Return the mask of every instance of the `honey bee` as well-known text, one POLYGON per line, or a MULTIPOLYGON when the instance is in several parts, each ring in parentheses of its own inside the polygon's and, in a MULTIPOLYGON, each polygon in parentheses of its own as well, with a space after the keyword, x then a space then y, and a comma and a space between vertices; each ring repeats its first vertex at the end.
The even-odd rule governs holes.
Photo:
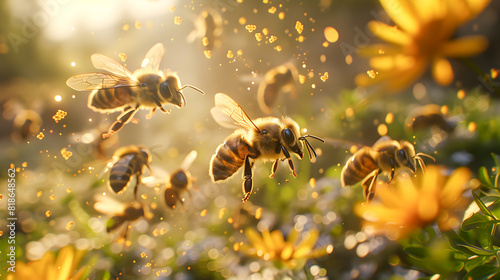
POLYGON ((131 146, 123 147, 119 149, 114 153, 113 157, 115 161, 111 168, 109 176, 109 186, 115 193, 120 194, 124 191, 125 188, 129 186, 132 180, 132 176, 136 175, 136 183, 134 189, 134 197, 137 197, 138 184, 141 180, 141 176, 146 166, 151 174, 150 164, 152 160, 150 152, 143 146, 137 146, 133 145, 131 146))
POLYGON ((297 94, 296 82, 298 75, 298 71, 293 63, 285 63, 285 64, 275 67, 270 70, 265 74, 264 79, 259 85, 257 97, 259 106, 264 113, 268 114, 272 114, 272 109, 280 93, 285 92, 290 92, 292 98, 296 98, 297 94))
POLYGON ((324 140, 316 136, 308 135, 300 136, 300 130, 298 124, 289 117, 277 118, 273 117, 259 118, 251 120, 241 106, 228 96, 219 92, 215 97, 215 107, 211 109, 211 114, 220 125, 229 128, 236 128, 233 134, 227 137, 223 144, 219 145, 211 159, 209 173, 212 182, 224 181, 232 176, 244 165, 242 190, 244 195, 242 201, 247 202, 253 190, 253 182, 252 177, 254 161, 258 159, 265 161, 274 161, 270 177, 275 176, 279 161, 288 160, 288 164, 293 176, 297 176, 290 153, 295 154, 299 159, 303 159, 302 144, 301 140, 305 142, 311 163, 316 161, 317 154, 306 138, 309 137, 324 142, 324 140))
POLYGON ((131 225, 141 218, 151 219, 154 215, 149 210, 148 206, 136 201, 129 203, 122 203, 106 196, 96 196, 96 202, 94 205, 94 209, 104 214, 108 214, 110 216, 106 223, 106 231, 109 233, 119 232, 117 237, 118 241, 127 241, 129 236, 131 225))
POLYGON ((456 124, 452 119, 444 115, 441 109, 441 106, 434 104, 423 105, 412 110, 405 121, 405 127, 412 130, 426 130, 430 127, 438 127, 442 131, 449 133, 453 132, 455 128, 456 124))
POLYGON ((383 136, 371 147, 365 146, 358 150, 353 156, 348 159, 341 172, 341 183, 343 187, 353 185, 361 181, 364 191, 364 197, 368 201, 373 199, 375 193, 377 177, 381 173, 389 173, 389 179, 388 183, 394 178, 396 170, 404 168, 410 169, 412 173, 416 173, 417 161, 424 173, 425 171, 425 164, 422 158, 424 156, 435 160, 433 157, 424 153, 416 153, 413 145, 404 140, 399 141, 393 140, 387 136, 383 136))
POLYGON ((165 189, 164 193, 164 197, 166 205, 173 209, 176 207, 176 203, 179 201, 184 208, 184 203, 181 197, 182 193, 186 191, 191 196, 190 190, 191 186, 194 186, 194 181, 189 171, 187 170, 191 165, 197 156, 197 152, 193 150, 186 157, 181 165, 181 167, 175 171, 170 175, 169 184, 165 189))
POLYGON ((24 110, 15 117, 14 122, 15 131, 18 133, 12 135, 16 139, 20 138, 25 140, 39 132, 43 123, 42 119, 38 113, 32 110, 24 110))
POLYGON ((186 103, 181 90, 187 87, 191 88, 203 94, 203 91, 191 85, 181 86, 180 79, 175 73, 165 73, 158 69, 165 52, 163 44, 157 43, 147 53, 139 69, 132 73, 125 66, 113 59, 101 54, 92 54, 91 59, 95 68, 107 71, 110 73, 98 73, 98 72, 78 74, 71 77, 67 80, 67 85, 76 91, 85 91, 92 90, 88 100, 88 107, 97 112, 106 113, 122 110, 122 112, 111 126, 107 132, 103 133, 103 138, 109 137, 121 129, 124 125, 130 121, 138 109, 143 107, 152 109, 146 118, 151 118, 158 107, 164 113, 170 112, 163 107, 164 104, 173 104, 180 108, 186 103))
POLYGON ((220 47, 221 43, 221 38, 223 31, 223 21, 221 16, 216 10, 211 8, 207 8, 201 12, 194 22, 196 28, 188 35, 187 40, 188 42, 192 42, 196 39, 200 39, 202 43, 206 50, 212 50, 215 48, 220 47))

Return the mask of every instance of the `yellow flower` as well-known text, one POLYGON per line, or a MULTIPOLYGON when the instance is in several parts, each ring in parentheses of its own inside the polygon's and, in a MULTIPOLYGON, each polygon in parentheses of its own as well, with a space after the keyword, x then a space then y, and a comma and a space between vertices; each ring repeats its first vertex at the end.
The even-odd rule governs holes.
POLYGON ((396 26, 391 26, 378 21, 371 21, 368 26, 373 34, 391 44, 376 44, 365 47, 360 50, 361 55, 372 57, 369 64, 373 69, 364 74, 359 74, 355 79, 357 85, 362 86, 380 85, 382 90, 397 91, 404 89, 414 83, 427 69, 431 65, 433 77, 439 85, 448 85, 453 81, 454 75, 450 63, 445 57, 467 57, 475 55, 485 50, 488 43, 486 38, 480 35, 452 38, 456 29, 460 26, 478 15, 489 4, 490 0, 379 0, 383 7, 396 26))
POLYGON ((442 230, 447 230, 459 223, 454 211, 465 206, 466 199, 462 197, 462 193, 470 178, 471 174, 470 170, 464 167, 458 168, 448 177, 444 174, 445 168, 432 165, 427 168, 426 172, 410 179, 409 175, 397 177, 394 185, 380 185, 377 191, 377 197, 381 200, 366 204, 359 204, 355 206, 355 213, 365 219, 364 225, 372 227, 378 233, 385 233, 387 237, 393 240, 400 239, 412 232, 432 223, 436 222, 442 230))
POLYGON ((271 231, 265 230, 260 234, 252 228, 247 228, 244 233, 251 243, 251 246, 247 245, 242 245, 241 250, 248 255, 253 257, 260 258, 267 261, 273 261, 281 263, 292 269, 299 269, 303 267, 308 259, 318 258, 331 253, 333 250, 333 245, 327 245, 321 248, 313 249, 319 237, 319 233, 315 228, 302 234, 293 228, 285 241, 283 234, 280 230, 271 231))
POLYGON ((58 280, 79 279, 83 276, 86 267, 83 267, 76 271, 77 267, 81 260, 84 254, 84 251, 75 251, 73 247, 69 246, 66 246, 59 251, 56 260, 54 252, 50 251, 45 254, 40 260, 33 261, 26 263, 19 261, 16 262, 15 272, 7 275, 7 280, 22 280, 26 279, 35 280, 58 280))

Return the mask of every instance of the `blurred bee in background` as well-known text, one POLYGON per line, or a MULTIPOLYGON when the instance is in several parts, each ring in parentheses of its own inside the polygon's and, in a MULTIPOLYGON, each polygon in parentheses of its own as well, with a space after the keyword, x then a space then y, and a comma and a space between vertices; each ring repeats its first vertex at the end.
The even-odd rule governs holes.
POLYGON ((291 96, 294 100, 297 96, 297 89, 296 84, 298 77, 298 71, 293 63, 285 63, 285 64, 272 68, 265 74, 264 79, 260 82, 257 95, 258 103, 262 111, 267 114, 271 114, 276 101, 281 93, 290 92, 291 96))
POLYGON ((444 114, 441 106, 434 104, 430 104, 418 107, 411 111, 405 121, 405 127, 411 131, 418 130, 426 130, 432 127, 437 127, 441 130, 447 133, 453 132, 456 126, 456 123, 444 114))
POLYGON ((211 8, 207 8, 200 13, 194 22, 195 28, 187 37, 187 42, 192 42, 196 40, 201 40, 201 42, 205 48, 205 49, 210 51, 215 48, 219 48, 221 44, 221 38, 223 31, 223 21, 221 16, 216 10, 211 8))
POLYGON ((131 184, 132 178, 135 174, 136 178, 136 182, 134 188, 134 197, 137 198, 137 194, 138 186, 141 181, 141 176, 146 166, 151 174, 152 173, 150 165, 152 160, 149 150, 143 146, 139 146, 131 145, 132 146, 123 147, 114 152, 113 158, 114 160, 111 167, 109 177, 109 186, 115 193, 120 194, 131 184))
POLYGON ((43 123, 42 119, 38 113, 32 110, 24 110, 15 116, 13 124, 15 131, 15 135, 13 135, 13 140, 21 139, 26 140, 30 137, 38 134, 40 130, 43 123))
POLYGON ((11 135, 11 139, 14 141, 27 140, 31 137, 39 133, 43 124, 42 118, 37 111, 25 108, 21 102, 15 99, 8 99, 2 103, 2 118, 9 120, 13 120, 13 125, 11 135))
POLYGON ((422 156, 428 157, 436 161, 433 157, 424 153, 416 153, 413 145, 404 140, 399 141, 393 140, 388 136, 383 136, 371 147, 365 146, 360 149, 352 156, 348 159, 341 172, 341 183, 343 187, 353 185, 361 181, 361 184, 364 189, 364 196, 367 201, 372 200, 375 193, 377 178, 380 173, 389 173, 389 180, 387 183, 391 182, 395 175, 395 172, 404 168, 410 169, 412 173, 416 173, 417 161, 424 173, 425 171, 425 164, 422 159, 422 156))
POLYGON ((102 213, 110 216, 106 223, 106 232, 111 233, 118 232, 119 234, 114 238, 120 243, 125 243, 128 247, 130 230, 133 223, 137 222, 140 218, 144 218, 148 220, 152 218, 153 214, 147 205, 135 201, 128 203, 122 203, 106 196, 95 196, 96 203, 94 205, 94 209, 102 213))
POLYGON ((272 178, 276 173, 279 161, 288 160, 289 167, 294 177, 297 176, 290 153, 295 154, 299 159, 303 159, 302 145, 301 141, 305 142, 311 163, 316 161, 317 154, 306 138, 309 137, 324 142, 321 138, 310 135, 300 136, 300 129, 297 123, 289 117, 277 118, 273 117, 259 118, 251 120, 241 106, 228 96, 219 92, 215 97, 215 107, 211 109, 211 113, 214 118, 221 126, 236 129, 231 135, 226 138, 223 144, 219 145, 211 159, 209 173, 212 182, 224 181, 232 176, 244 165, 242 190, 244 195, 243 202, 247 201, 253 191, 253 182, 252 177, 254 161, 258 159, 265 161, 274 161, 270 177, 272 178))
POLYGON ((203 91, 191 85, 181 86, 180 79, 175 73, 165 73, 158 68, 164 55, 164 44, 158 43, 148 51, 141 65, 142 67, 133 73, 120 63, 113 59, 101 54, 92 54, 91 59, 95 68, 104 70, 110 73, 87 73, 74 75, 67 80, 67 85, 76 91, 85 91, 92 90, 88 100, 88 107, 97 112, 106 113, 117 111, 122 111, 115 122, 111 125, 107 132, 103 133, 103 138, 107 138, 118 131, 131 120, 133 116, 140 107, 152 109, 146 118, 151 118, 158 107, 164 113, 168 112, 162 104, 173 104, 180 108, 185 105, 185 98, 180 90, 189 87, 203 94, 203 91))
POLYGON ((179 201, 184 209, 184 202, 181 196, 184 192, 187 192, 191 198, 190 190, 191 186, 195 187, 193 178, 188 170, 188 169, 193 163, 197 156, 197 152, 193 149, 186 157, 183 161, 179 169, 175 170, 170 176, 169 180, 169 184, 165 187, 164 196, 165 202, 168 207, 175 209, 177 201, 179 201))

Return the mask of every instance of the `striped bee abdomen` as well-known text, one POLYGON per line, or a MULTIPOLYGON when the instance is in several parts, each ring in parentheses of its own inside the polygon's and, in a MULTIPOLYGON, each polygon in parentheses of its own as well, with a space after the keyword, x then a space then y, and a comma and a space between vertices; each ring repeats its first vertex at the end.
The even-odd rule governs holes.
POLYGON ((355 184, 364 179, 368 175, 375 170, 379 168, 376 162, 373 158, 370 153, 370 147, 364 147, 354 154, 347 162, 342 171, 341 176, 342 183, 346 186, 355 184))
POLYGON ((129 184, 131 177, 137 173, 136 162, 134 161, 135 155, 131 154, 125 156, 116 162, 111 169, 109 177, 109 183, 112 190, 117 193, 121 192, 129 184))
POLYGON ((222 144, 218 147, 216 152, 212 158, 210 168, 210 176, 214 182, 221 180, 224 180, 230 177, 239 170, 244 163, 245 158, 247 155, 253 158, 257 158, 259 153, 247 143, 238 135, 232 135, 222 144))
POLYGON ((88 106, 92 108, 103 110, 109 110, 126 106, 135 100, 134 95, 132 88, 128 87, 115 87, 117 88, 102 89, 93 91, 89 97, 89 101, 88 106))

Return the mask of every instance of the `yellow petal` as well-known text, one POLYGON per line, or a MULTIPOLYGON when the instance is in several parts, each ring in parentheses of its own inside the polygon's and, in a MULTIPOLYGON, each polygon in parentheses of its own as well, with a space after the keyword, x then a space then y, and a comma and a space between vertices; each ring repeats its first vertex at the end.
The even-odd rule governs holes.
POLYGON ((475 36, 470 36, 464 37, 449 41, 444 43, 440 51, 441 55, 447 57, 464 57, 473 56, 478 54, 482 52, 486 49, 488 45, 488 41, 486 37, 479 35, 475 36))
POLYGON ((413 2, 414 6, 419 18, 420 24, 429 22, 434 21, 438 19, 445 18, 447 14, 446 4, 444 1, 428 0, 419 0, 413 2))
POLYGON ((265 244, 260 234, 252 228, 248 228, 245 230, 245 234, 248 239, 252 244, 253 247, 257 250, 262 250, 264 253, 266 250, 265 244))
POLYGON ((55 267, 58 272, 58 275, 57 280, 64 280, 69 279, 70 275, 73 271, 72 270, 72 266, 74 254, 74 250, 71 246, 67 246, 62 248, 59 252, 55 263, 55 267))
POLYGON ((461 195, 464 189, 464 187, 468 182, 471 176, 471 172, 468 168, 464 167, 460 167, 453 172, 446 183, 441 192, 441 202, 444 207, 448 207, 454 203, 461 195))
POLYGON ((405 33, 394 26, 390 26, 384 23, 377 21, 370 21, 368 24, 369 29, 371 30, 373 34, 385 41, 398 45, 407 45, 411 43, 411 37, 406 33, 405 33))
POLYGON ((492 0, 466 0, 467 3, 472 14, 470 15, 473 17, 477 16, 480 13, 488 6, 491 1, 492 0))
POLYGON ((295 259, 301 258, 307 256, 316 243, 319 237, 319 233, 318 230, 314 229, 313 230, 306 232, 305 235, 302 240, 296 247, 293 257, 295 259))
POLYGON ((271 233, 271 238, 272 240, 276 251, 282 251, 285 244, 285 241, 282 232, 278 230, 276 230, 271 233))
POLYGON ((289 260, 291 257, 293 253, 293 244, 287 242, 287 243, 284 244, 284 247, 281 253, 280 258, 283 260, 289 260))
POLYGON ((440 85, 445 86, 450 85, 454 78, 454 74, 450 63, 447 59, 443 58, 437 58, 434 62, 432 68, 432 72, 434 80, 440 85))
POLYGON ((262 237, 266 248, 266 252, 270 255, 270 258, 274 258, 276 254, 276 249, 270 233, 269 230, 266 230, 262 232, 262 237))
MULTIPOLYGON (((418 217, 422 221, 427 223, 430 222, 434 221, 437 217, 439 210, 439 204, 435 195, 429 194, 424 194, 419 198, 417 211, 418 213, 418 217)), ((418 223, 414 225, 419 227, 418 223)))
POLYGON ((384 9, 392 20, 402 29, 414 35, 418 30, 419 23, 416 17, 414 8, 409 1, 405 0, 379 0, 384 9))

